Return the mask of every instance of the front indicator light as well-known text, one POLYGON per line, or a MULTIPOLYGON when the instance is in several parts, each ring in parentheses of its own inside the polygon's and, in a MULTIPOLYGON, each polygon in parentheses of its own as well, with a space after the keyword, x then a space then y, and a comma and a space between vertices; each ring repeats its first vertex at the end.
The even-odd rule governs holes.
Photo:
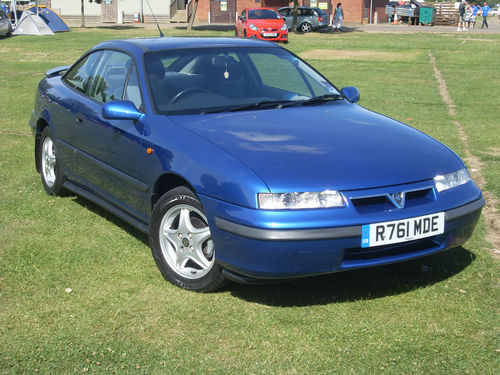
POLYGON ((466 183, 471 180, 470 176, 466 168, 464 168, 455 172, 444 175, 438 175, 434 177, 434 181, 437 191, 440 192, 462 185, 466 183))
POLYGON ((319 208, 344 207, 344 200, 342 196, 338 191, 330 190, 319 192, 302 192, 280 193, 258 193, 259 207, 260 209, 271 210, 294 209, 314 209, 319 208))

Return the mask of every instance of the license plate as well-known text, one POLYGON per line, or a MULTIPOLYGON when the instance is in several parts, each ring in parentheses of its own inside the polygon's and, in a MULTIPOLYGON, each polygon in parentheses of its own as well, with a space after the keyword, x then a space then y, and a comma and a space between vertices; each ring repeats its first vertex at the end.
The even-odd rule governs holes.
POLYGON ((276 37, 277 35, 277 33, 263 33, 263 36, 266 37, 276 37))
POLYGON ((445 216, 444 212, 400 220, 377 223, 365 225, 362 226, 362 236, 361 245, 363 248, 405 242, 441 234, 444 232, 445 216))

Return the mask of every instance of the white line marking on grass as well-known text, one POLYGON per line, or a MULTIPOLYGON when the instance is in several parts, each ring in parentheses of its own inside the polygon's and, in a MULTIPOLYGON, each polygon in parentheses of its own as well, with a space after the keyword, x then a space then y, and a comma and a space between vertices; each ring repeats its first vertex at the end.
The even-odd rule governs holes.
MULTIPOLYGON (((496 206, 498 203, 495 196, 491 193, 484 189, 486 181, 482 173, 483 165, 480 159, 472 154, 469 143, 469 138, 463 125, 457 119, 456 108, 447 88, 446 82, 437 66, 435 58, 430 50, 427 51, 434 74, 439 86, 439 91, 443 101, 446 105, 450 116, 458 132, 459 136, 465 147, 465 160, 469 165, 474 179, 482 190, 486 201, 486 205, 483 210, 483 216, 485 219, 487 226, 486 240, 492 244, 494 249, 500 248, 500 240, 497 235, 500 231, 500 221, 496 206)), ((494 256, 500 260, 500 255, 494 252, 494 256)))

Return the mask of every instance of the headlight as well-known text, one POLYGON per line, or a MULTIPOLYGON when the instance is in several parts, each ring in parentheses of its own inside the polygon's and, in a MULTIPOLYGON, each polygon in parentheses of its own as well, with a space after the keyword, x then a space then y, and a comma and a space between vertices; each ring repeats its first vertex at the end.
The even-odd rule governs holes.
POLYGON ((462 185, 466 183, 471 180, 470 176, 466 168, 457 171, 449 174, 443 175, 439 175, 434 177, 434 181, 437 191, 440 192, 450 189, 454 187, 462 185))
POLYGON ((250 23, 249 26, 250 29, 254 31, 259 31, 258 26, 257 28, 254 24, 250 23))
POLYGON ((327 190, 320 192, 303 192, 281 193, 262 193, 258 194, 259 205, 260 209, 270 210, 291 209, 309 209, 335 207, 344 207, 344 201, 342 195, 337 191, 327 190))
POLYGON ((281 28, 282 31, 288 30, 287 29, 286 23, 284 23, 281 28))

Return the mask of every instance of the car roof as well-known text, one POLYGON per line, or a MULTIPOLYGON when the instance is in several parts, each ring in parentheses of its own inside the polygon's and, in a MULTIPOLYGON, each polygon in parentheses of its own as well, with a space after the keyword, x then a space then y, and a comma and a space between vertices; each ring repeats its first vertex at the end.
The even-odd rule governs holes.
POLYGON ((139 49, 144 52, 148 52, 173 49, 207 48, 220 47, 277 47, 274 43, 252 39, 233 38, 223 37, 158 37, 156 38, 141 38, 121 40, 115 40, 103 42, 95 46, 92 50, 99 49, 125 49, 123 50, 139 49))
POLYGON ((249 7, 251 8, 247 8, 245 9, 252 10, 272 10, 276 11, 276 9, 275 8, 265 7, 249 7))

